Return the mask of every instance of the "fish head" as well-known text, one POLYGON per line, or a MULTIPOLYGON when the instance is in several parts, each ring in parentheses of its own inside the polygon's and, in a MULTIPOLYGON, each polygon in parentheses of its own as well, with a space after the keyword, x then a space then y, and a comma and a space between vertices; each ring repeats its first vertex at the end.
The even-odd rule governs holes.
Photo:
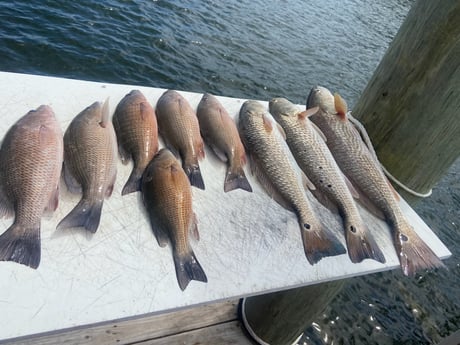
POLYGON ((307 109, 317 106, 324 112, 331 114, 335 114, 336 112, 334 99, 334 95, 326 88, 321 86, 314 86, 311 90, 307 99, 307 109))
POLYGON ((170 150, 166 148, 161 148, 153 158, 151 164, 156 167, 166 169, 172 166, 173 165, 177 165, 179 164, 176 158, 170 150))
POLYGON ((249 100, 244 102, 240 110, 238 124, 240 132, 245 132, 247 128, 259 124, 263 124, 265 121, 267 112, 264 106, 260 102, 252 100, 249 100))
POLYGON ((296 106, 285 98, 273 98, 269 103, 269 110, 275 119, 278 123, 280 120, 291 118, 295 118, 299 111, 296 106))

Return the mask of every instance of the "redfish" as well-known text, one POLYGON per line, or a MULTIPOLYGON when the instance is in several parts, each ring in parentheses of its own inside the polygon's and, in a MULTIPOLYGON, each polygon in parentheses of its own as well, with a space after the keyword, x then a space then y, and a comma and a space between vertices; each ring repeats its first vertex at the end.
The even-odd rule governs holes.
POLYGON ((156 107, 156 113, 159 132, 168 148, 178 157, 182 158, 182 165, 192 185, 204 190, 205 188, 198 161, 204 158, 205 154, 204 149, 204 144, 200 134, 199 124, 195 113, 186 99, 176 91, 172 90, 168 90, 159 98, 156 107))
POLYGON ((40 230, 42 214, 46 211, 52 212, 57 208, 59 195, 59 180, 62 167, 63 155, 63 139, 61 129, 53 111, 49 106, 43 105, 38 108, 29 112, 15 123, 9 130, 5 136, 0 151, 0 217, 15 215, 14 223, 0 236, 0 261, 12 261, 35 268, 39 266, 41 255, 40 230))
POLYGON ((281 143, 277 137, 273 126, 264 107, 258 101, 246 101, 241 107, 238 126, 242 141, 250 157, 251 168, 269 195, 285 208, 294 212, 298 219, 305 252, 308 261, 312 264, 316 263, 323 257, 345 254, 346 250, 330 231, 326 230, 314 212, 310 204, 281 143))
POLYGON ((164 247, 171 242, 177 279, 181 290, 185 289, 191 280, 207 282, 207 278, 190 245, 188 238, 190 231, 198 238, 198 231, 196 218, 192 208, 192 200, 191 187, 187 176, 178 161, 168 149, 162 148, 154 157, 147 167, 142 177, 142 192, 143 202, 149 216, 152 229, 160 246, 164 247))
POLYGON ((319 86, 312 89, 307 99, 307 108, 318 106, 321 110, 310 118, 321 130, 327 139, 327 144, 340 168, 360 194, 359 200, 370 203, 369 208, 376 209, 382 213, 384 218, 392 230, 394 243, 403 273, 409 276, 414 275, 417 270, 433 268, 443 266, 441 261, 416 233, 405 217, 398 203, 398 196, 386 178, 367 135, 360 126, 356 126, 351 122, 355 120, 348 113, 346 103, 338 94, 332 95, 328 89, 319 86), (366 138, 367 145, 362 139, 366 138))
POLYGON ((251 192, 253 191, 245 175, 243 168, 246 163, 246 156, 244 147, 239 136, 238 131, 234 122, 217 98, 210 94, 204 94, 197 108, 197 116, 199 123, 201 133, 205 141, 213 150, 220 159, 228 164, 227 171, 224 183, 224 191, 227 192, 239 188, 251 192))
POLYGON ((62 229, 78 227, 82 227, 95 234, 99 225, 104 199, 111 196, 116 178, 116 160, 117 156, 116 135, 112 123, 109 118, 108 100, 103 104, 97 101, 79 113, 71 122, 64 135, 64 180, 69 190, 75 193, 82 192, 82 198, 72 211, 58 224, 57 229, 62 229))
POLYGON ((117 106, 112 119, 117 138, 119 153, 124 165, 132 158, 134 165, 132 172, 122 191, 122 195, 138 191, 140 190, 140 182, 145 168, 158 150, 158 134, 157 123, 154 110, 143 94, 138 90, 131 90, 120 102, 117 106))
POLYGON ((350 259, 355 263, 360 262, 367 258, 371 258, 380 262, 385 262, 383 254, 373 239, 361 217, 352 195, 340 170, 320 133, 310 121, 307 116, 315 114, 318 108, 303 112, 285 98, 275 98, 270 101, 269 106, 270 112, 283 129, 286 136, 286 141, 299 166, 305 174, 309 181, 309 187, 313 194, 328 208, 339 213, 343 220, 346 240, 350 259))

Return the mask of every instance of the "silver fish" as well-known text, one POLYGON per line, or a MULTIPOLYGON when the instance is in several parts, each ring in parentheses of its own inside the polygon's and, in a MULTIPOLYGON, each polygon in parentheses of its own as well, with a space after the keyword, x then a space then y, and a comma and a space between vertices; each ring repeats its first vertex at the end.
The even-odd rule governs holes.
POLYGON ((289 161, 283 148, 277 137, 273 126, 264 107, 258 101, 246 101, 241 107, 238 126, 242 140, 250 157, 251 167, 270 196, 286 208, 294 212, 298 219, 304 248, 307 259, 312 265, 324 257, 344 254, 345 250, 339 241, 328 231, 324 227, 312 209, 304 192, 298 181, 293 167, 289 161))
POLYGON ((252 188, 246 178, 243 167, 246 163, 246 156, 244 148, 239 136, 238 131, 234 122, 230 117, 228 113, 218 100, 212 94, 204 94, 197 108, 197 116, 203 138, 221 160, 228 163, 227 171, 224 183, 224 191, 227 192, 239 188, 247 191, 252 192, 252 188))
POLYGON ((327 139, 327 144, 342 171, 360 193, 360 200, 371 203, 370 208, 379 210, 392 230, 394 243, 403 273, 412 276, 418 270, 443 266, 441 261, 416 233, 405 217, 398 203, 398 196, 384 175, 370 142, 366 145, 362 138, 367 136, 367 133, 360 133, 356 126, 349 120, 346 104, 338 94, 332 95, 328 89, 319 86, 312 89, 307 99, 307 108, 319 106, 320 111, 309 118, 321 129, 327 139))
POLYGON ((117 155, 116 136, 112 123, 109 118, 108 99, 103 105, 98 101, 85 109, 74 118, 64 134, 64 179, 69 190, 75 193, 82 191, 82 198, 72 211, 58 224, 57 229, 62 229, 78 227, 82 227, 95 234, 99 225, 104 199, 109 197, 112 193, 116 177, 116 161, 117 155))
POLYGON ((350 259, 355 263, 360 262, 367 258, 371 258, 380 262, 385 262, 383 254, 369 232, 360 215, 351 193, 342 174, 325 142, 313 124, 309 121, 308 116, 317 112, 318 108, 303 112, 285 98, 275 98, 270 101, 269 106, 270 112, 283 129, 285 133, 287 143, 299 166, 305 174, 309 181, 309 186, 313 194, 327 207, 338 212, 343 219, 346 240, 350 259))
POLYGON ((14 223, 0 237, 0 261, 12 261, 35 268, 39 266, 41 255, 40 230, 42 214, 46 211, 53 211, 58 207, 59 187, 59 181, 63 158, 63 139, 61 129, 53 111, 49 106, 43 105, 38 108, 29 112, 15 123, 6 134, 0 150, 0 217, 15 215, 14 223))

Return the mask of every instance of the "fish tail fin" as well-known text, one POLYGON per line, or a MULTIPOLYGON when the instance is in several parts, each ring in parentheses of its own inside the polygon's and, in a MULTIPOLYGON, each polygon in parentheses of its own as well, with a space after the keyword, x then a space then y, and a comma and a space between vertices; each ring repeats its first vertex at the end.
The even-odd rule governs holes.
POLYGON ((141 183, 142 173, 143 172, 138 169, 133 169, 127 181, 122 190, 121 196, 131 193, 136 192, 141 190, 141 183))
POLYGON ((32 228, 25 228, 18 224, 14 223, 11 227, 4 232, 0 237, 0 261, 11 261, 28 266, 35 269, 39 266, 41 255, 40 232, 40 224, 32 228))
POLYGON ((184 169, 186 173, 192 186, 194 186, 203 190, 205 189, 205 187, 204 183, 198 163, 193 163, 195 164, 191 164, 184 166, 184 169))
POLYGON ((103 200, 97 200, 93 201, 83 198, 82 198, 72 211, 58 224, 56 228, 57 230, 70 228, 83 227, 92 233, 96 232, 100 222, 102 208, 103 204, 103 200))
POLYGON ((174 261, 176 272, 177 279, 180 287, 183 292, 191 280, 195 280, 203 282, 207 282, 207 278, 205 273, 202 268, 195 256, 195 255, 191 249, 188 253, 180 255, 176 252, 173 253, 174 261))
POLYGON ((228 192, 238 188, 242 189, 249 192, 252 192, 252 189, 246 177, 243 169, 241 168, 235 170, 231 169, 228 169, 225 177, 224 186, 224 192, 228 192))
POLYGON ((340 255, 346 253, 344 246, 340 242, 331 232, 327 230, 320 224, 314 227, 315 226, 302 222, 301 227, 302 239, 306 257, 310 264, 314 264, 321 260, 324 257, 340 255))
POLYGON ((348 251, 348 255, 353 263, 357 263, 361 262, 365 259, 372 259, 377 261, 385 264, 386 260, 382 252, 375 241, 373 237, 369 232, 367 228, 364 224, 357 224, 353 225, 348 222, 345 222, 346 226, 345 235, 348 251), (360 225, 360 229, 356 228, 360 225))
POLYGON ((445 267, 441 260, 438 257, 418 235, 407 221, 404 221, 402 227, 395 232, 395 246, 403 273, 407 276, 414 276, 418 270, 431 269, 441 267, 445 267))

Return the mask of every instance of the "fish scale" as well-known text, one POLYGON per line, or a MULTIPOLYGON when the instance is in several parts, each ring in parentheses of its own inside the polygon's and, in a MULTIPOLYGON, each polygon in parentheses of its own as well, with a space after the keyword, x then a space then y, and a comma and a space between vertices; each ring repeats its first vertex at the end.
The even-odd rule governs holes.
POLYGON ((243 143, 250 155, 252 170, 256 172, 260 181, 271 196, 282 205, 296 214, 299 224, 306 256, 311 265, 318 262, 321 258, 346 253, 343 247, 329 231, 325 229, 311 207, 302 188, 299 184, 297 177, 283 147, 279 141, 263 106, 258 101, 246 101, 241 108, 238 126, 243 143))

